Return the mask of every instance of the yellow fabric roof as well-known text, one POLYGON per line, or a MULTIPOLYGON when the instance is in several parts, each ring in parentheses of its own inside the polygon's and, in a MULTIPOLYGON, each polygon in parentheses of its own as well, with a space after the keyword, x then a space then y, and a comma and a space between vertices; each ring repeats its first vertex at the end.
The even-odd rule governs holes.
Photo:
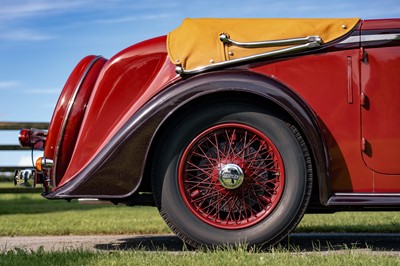
POLYGON ((206 18, 202 19, 192 19, 188 18, 183 21, 182 25, 168 34, 167 41, 167 47, 170 59, 174 64, 183 66, 185 69, 190 70, 198 67, 242 57, 284 48, 282 47, 272 47, 248 49, 230 45, 224 45, 219 38, 220 34, 224 33, 229 35, 232 40, 243 42, 251 42, 313 36, 320 36, 324 44, 333 41, 349 32, 357 25, 359 18, 316 19, 210 19, 206 18))

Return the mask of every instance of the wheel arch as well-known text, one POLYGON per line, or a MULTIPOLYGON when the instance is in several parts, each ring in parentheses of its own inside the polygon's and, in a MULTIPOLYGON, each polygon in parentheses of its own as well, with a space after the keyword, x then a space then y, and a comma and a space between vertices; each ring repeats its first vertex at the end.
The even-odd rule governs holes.
POLYGON ((327 151, 317 116, 302 98, 293 91, 279 82, 263 75, 244 70, 225 70, 201 74, 181 80, 165 89, 141 107, 139 111, 133 115, 123 127, 80 175, 60 188, 46 195, 47 198, 93 198, 112 199, 117 202, 129 201, 131 197, 135 198, 138 192, 151 192, 151 162, 156 149, 157 143, 170 122, 180 114, 191 110, 187 108, 201 105, 211 100, 229 100, 235 98, 252 104, 256 103, 261 106, 268 105, 287 115, 298 129, 307 143, 313 162, 313 171, 318 179, 318 185, 320 202, 325 206, 329 198, 328 161, 327 151), (117 174, 117 179, 109 177, 117 174))
POLYGON ((298 95, 292 90, 281 83, 275 80, 262 75, 251 72, 243 71, 220 71, 201 75, 193 77, 181 83, 179 90, 193 93, 188 98, 167 115, 154 133, 152 142, 146 158, 146 163, 143 176, 148 177, 142 180, 147 188, 151 179, 151 162, 156 153, 156 148, 163 135, 168 133, 167 131, 170 124, 174 122, 179 116, 190 114, 191 110, 204 106, 211 102, 235 102, 246 103, 259 106, 267 111, 273 111, 286 118, 298 128, 305 139, 311 154, 315 181, 317 181, 320 202, 325 206, 330 196, 329 191, 329 165, 327 149, 323 137, 321 128, 316 115, 308 104, 298 95))

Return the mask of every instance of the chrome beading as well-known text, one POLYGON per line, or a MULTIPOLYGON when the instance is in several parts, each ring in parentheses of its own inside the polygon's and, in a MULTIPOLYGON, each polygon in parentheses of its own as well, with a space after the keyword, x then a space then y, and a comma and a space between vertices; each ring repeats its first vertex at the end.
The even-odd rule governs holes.
POLYGON ((318 36, 311 36, 295 38, 283 39, 277 40, 255 41, 257 42, 241 42, 230 39, 228 35, 226 34, 221 34, 220 37, 220 41, 224 43, 224 44, 233 45, 244 48, 257 48, 270 47, 283 46, 301 44, 312 43, 314 42, 320 44, 322 43, 322 39, 318 36))
POLYGON ((202 66, 194 69, 188 70, 184 69, 183 65, 177 65, 175 70, 177 74, 182 75, 189 75, 201 73, 210 70, 222 68, 240 64, 249 63, 255 60, 262 59, 271 58, 276 56, 298 52, 308 49, 319 47, 324 41, 318 36, 311 36, 295 38, 284 39, 278 40, 274 40, 251 42, 241 42, 230 39, 229 34, 224 33, 219 36, 221 42, 225 45, 232 45, 244 48, 248 48, 250 49, 254 48, 277 47, 281 46, 296 45, 276 50, 229 60, 221 62, 216 62, 212 61, 211 65, 202 66))
POLYGON ((184 75, 191 75, 201 73, 210 70, 223 68, 232 66, 240 64, 250 63, 253 61, 260 59, 272 58, 276 56, 287 54, 291 54, 291 53, 303 51, 303 50, 315 48, 320 46, 320 42, 311 42, 309 43, 303 44, 291 47, 284 48, 277 50, 272 51, 253 55, 235 59, 219 62, 205 66, 203 66, 190 70, 185 70, 182 66, 178 65, 175 70, 177 74, 184 75))

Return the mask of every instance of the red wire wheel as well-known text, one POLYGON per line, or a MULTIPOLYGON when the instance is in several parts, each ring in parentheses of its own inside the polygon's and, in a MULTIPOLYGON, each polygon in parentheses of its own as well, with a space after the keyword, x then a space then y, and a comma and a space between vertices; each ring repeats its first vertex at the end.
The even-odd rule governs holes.
POLYGON ((185 149, 179 161, 178 177, 179 191, 185 203, 191 212, 205 223, 218 228, 229 230, 247 228, 264 220, 276 207, 283 193, 285 185, 285 175, 283 161, 278 150, 268 136, 253 127, 239 123, 223 123, 209 128, 198 135, 185 149))
POLYGON ((169 125, 165 127, 155 149, 152 164, 152 189, 157 206, 162 217, 171 230, 185 242, 194 247, 215 247, 245 243, 250 246, 262 246, 276 244, 295 228, 303 216, 308 204, 312 187, 312 166, 306 143, 297 128, 281 114, 267 111, 260 107, 244 103, 232 96, 229 101, 220 103, 220 99, 208 101, 206 108, 200 105, 193 105, 190 110, 175 117, 169 125))

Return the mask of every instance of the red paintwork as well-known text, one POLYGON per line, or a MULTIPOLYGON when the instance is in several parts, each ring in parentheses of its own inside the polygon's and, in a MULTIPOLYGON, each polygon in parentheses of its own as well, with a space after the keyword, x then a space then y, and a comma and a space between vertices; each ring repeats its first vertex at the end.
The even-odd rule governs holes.
POLYGON ((373 192, 373 172, 366 167, 362 159, 360 145, 360 133, 359 78, 359 68, 360 62, 358 49, 354 49, 323 54, 309 55, 288 60, 284 60, 252 68, 253 71, 267 75, 278 80, 298 93, 310 106, 318 116, 325 132, 326 141, 328 145, 330 157, 330 183, 332 192, 373 192), (349 83, 350 81, 353 101, 349 104, 349 83), (351 60, 352 69, 349 82, 348 60, 351 60))
POLYGON ((56 174, 53 173, 53 178, 56 184, 60 181, 60 177, 64 174, 65 170, 69 163, 71 155, 74 149, 74 144, 81 125, 82 119, 86 109, 87 103, 92 91, 94 84, 97 79, 99 72, 107 59, 101 58, 96 61, 87 74, 79 88, 78 87, 82 77, 91 63, 97 57, 92 55, 93 56, 88 56, 81 60, 75 68, 67 81, 58 100, 49 128, 49 134, 45 147, 44 156, 53 160, 57 163, 56 174), (77 96, 69 115, 65 130, 64 130, 58 156, 57 159, 55 154, 61 132, 64 119, 67 114, 68 107, 72 100, 73 95, 78 88, 79 90, 77 96))
MULTIPOLYGON (((399 46, 384 48, 365 48, 368 58, 368 64, 361 60, 360 49, 356 48, 347 50, 316 54, 246 66, 250 70, 275 79, 297 93, 317 115, 324 132, 330 158, 330 192, 400 192, 400 166, 395 163, 400 154, 399 122, 395 115, 400 103, 400 91, 396 89, 400 81, 398 73, 400 57, 399 46), (370 110, 360 107, 360 91, 365 92, 370 101, 370 110), (372 156, 362 152, 361 141, 364 136, 372 149, 372 156)), ((169 85, 181 79, 175 73, 175 66, 170 62, 166 52, 164 36, 131 46, 110 59, 103 67, 91 95, 70 162, 64 174, 58 172, 59 187, 72 179, 87 166, 126 122, 134 114, 150 99, 169 85)), ((91 58, 84 58, 72 74, 65 87, 58 103, 51 123, 44 156, 54 159, 54 149, 68 100, 75 85, 91 58)), ((398 19, 391 20, 371 20, 360 23, 362 31, 375 30, 382 32, 386 29, 400 28, 398 19)))
POLYGON ((226 123, 209 128, 197 136, 187 147, 180 160, 178 180, 179 190, 185 203, 192 213, 209 225, 227 230, 248 228, 262 221, 274 211, 283 193, 285 185, 285 175, 282 157, 273 143, 266 135, 254 128, 246 125, 234 123, 226 123), (241 168, 246 178, 238 188, 234 189, 224 188, 219 180, 219 172, 225 164, 235 164, 241 168), (259 164, 260 157, 265 158, 266 162, 259 164), (227 217, 221 217, 220 212, 227 213, 227 217), (202 174, 198 174, 199 169, 205 169, 202 174), (279 173, 272 179, 271 173, 279 173))
POLYGON ((57 103, 50 123, 49 128, 44 155, 46 158, 54 159, 56 146, 66 112, 67 112, 69 102, 82 76, 87 68, 91 62, 96 56, 92 55, 84 58, 79 62, 70 75, 61 93, 57 103))
POLYGON ((364 31, 369 30, 378 30, 395 29, 399 29, 400 19, 386 19, 384 20, 380 19, 376 19, 374 20, 364 20, 362 27, 362 28, 364 31))
MULTIPOLYGON (((361 82, 362 90, 367 97, 367 106, 362 108, 362 135, 366 140, 366 150, 363 156, 366 164, 372 169, 377 171, 373 173, 374 179, 374 192, 386 193, 393 192, 399 192, 400 184, 400 169, 398 161, 400 143, 398 131, 399 132, 398 108, 400 101, 400 93, 398 87, 400 78, 397 71, 400 67, 400 46, 395 47, 379 48, 366 48, 367 60, 368 63, 361 65, 361 82)), ((372 30, 375 33, 391 33, 391 29, 400 29, 400 19, 390 19, 388 20, 373 20, 365 21, 362 27, 364 31, 372 30)))
POLYGON ((399 182, 400 176, 398 175, 392 175, 382 174, 374 172, 374 192, 379 193, 399 193, 400 191, 400 180, 399 182))
POLYGON ((87 165, 134 113, 147 101, 166 86, 171 83, 180 78, 175 72, 175 67, 170 61, 167 55, 165 44, 167 37, 163 36, 134 45, 122 51, 109 60, 103 68, 98 78, 98 82, 93 90, 88 106, 77 141, 75 150, 72 156, 70 164, 67 170, 59 184, 61 186, 70 180, 87 165))
POLYGON ((400 174, 400 165, 399 161, 400 155, 400 140, 399 136, 400 128, 400 118, 399 114, 400 98, 400 88, 399 90, 400 78, 399 72, 400 68, 400 47, 375 48, 365 49, 368 56, 368 63, 361 63, 361 74, 362 78, 361 83, 362 90, 367 97, 368 101, 367 105, 362 110, 362 136, 367 140, 367 150, 363 154, 364 161, 370 168, 377 172, 385 174, 400 174))
POLYGON ((83 117, 85 113, 87 105, 96 81, 101 70, 107 60, 104 58, 100 58, 91 66, 90 70, 85 77, 79 89, 76 99, 72 108, 69 115, 67 125, 63 134, 59 149, 58 155, 56 159, 57 164, 55 176, 57 185, 60 182, 61 178, 64 174, 70 162, 71 157, 74 150, 78 134, 82 123, 83 117))

